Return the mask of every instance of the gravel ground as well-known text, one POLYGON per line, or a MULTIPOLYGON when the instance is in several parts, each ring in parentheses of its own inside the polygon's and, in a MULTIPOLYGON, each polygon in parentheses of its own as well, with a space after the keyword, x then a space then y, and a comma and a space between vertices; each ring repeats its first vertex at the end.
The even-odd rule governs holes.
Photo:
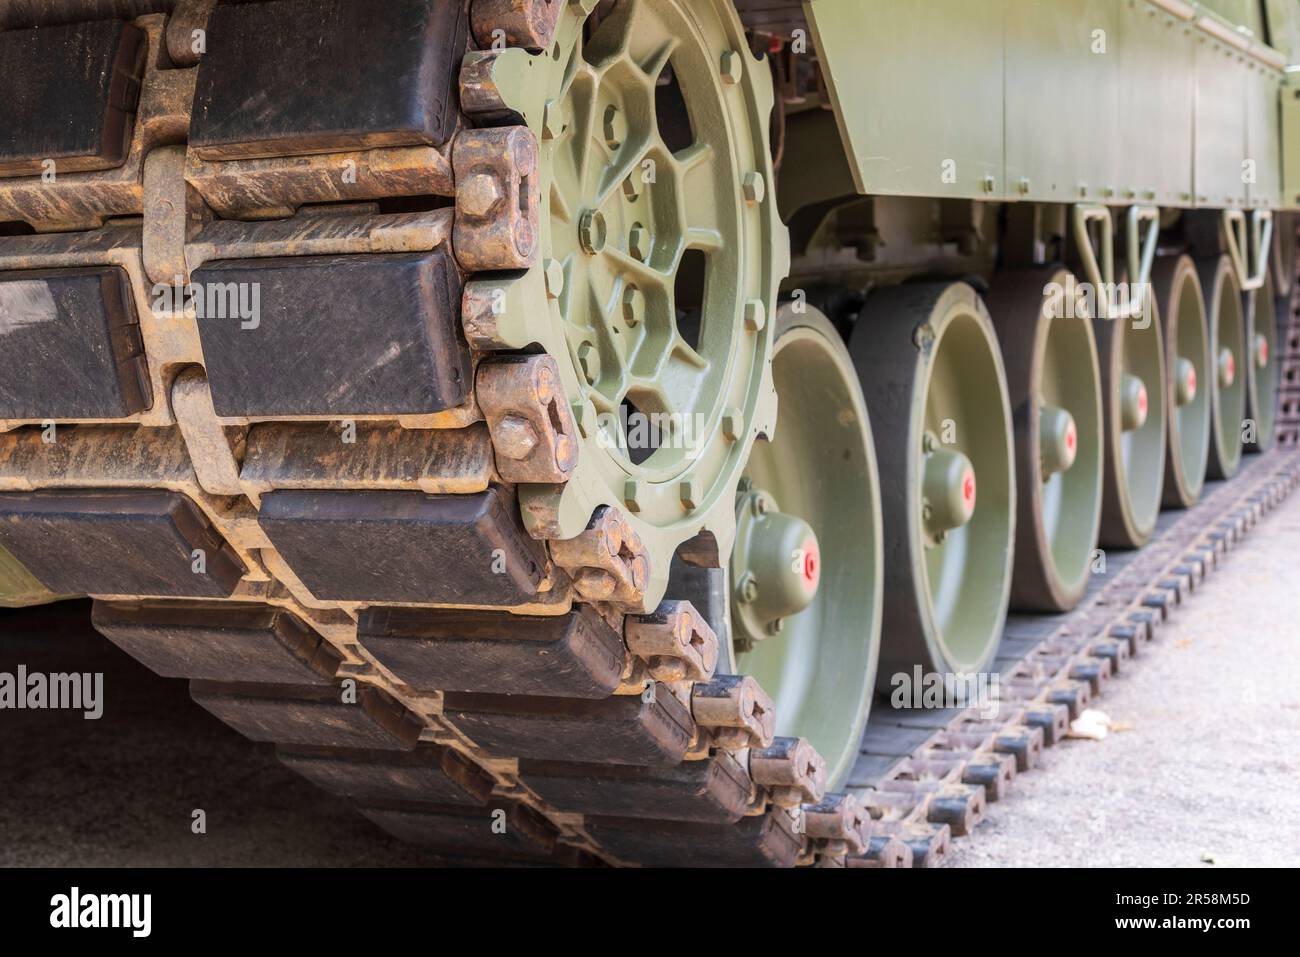
POLYGON ((1124 867, 1299 866, 1300 860, 1300 684, 1295 678, 1300 666, 1300 494, 1295 494, 1264 520, 1159 633, 1159 637, 1095 704, 1120 727, 1103 741, 1071 740, 1045 752, 1041 767, 1015 779, 1009 798, 990 806, 987 818, 971 837, 955 840, 949 866, 1115 866, 1124 867))

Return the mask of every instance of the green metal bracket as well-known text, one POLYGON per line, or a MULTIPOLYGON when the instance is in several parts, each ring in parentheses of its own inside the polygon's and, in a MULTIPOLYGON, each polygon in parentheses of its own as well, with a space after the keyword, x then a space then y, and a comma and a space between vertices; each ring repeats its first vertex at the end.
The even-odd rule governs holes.
MULTIPOLYGON (((1109 207, 1097 204, 1075 204, 1072 213, 1074 239, 1083 265, 1085 277, 1098 293, 1114 289, 1114 256, 1113 223, 1109 207), (1090 227, 1093 222, 1102 224, 1099 233, 1101 259, 1099 264, 1090 227)), ((1107 319, 1112 318, 1112 305, 1109 294, 1095 296, 1098 318, 1107 319)))
POLYGON ((1139 291, 1139 297, 1135 303, 1130 296, 1127 306, 1127 314, 1121 318, 1132 319, 1143 316, 1143 329, 1151 320, 1151 311, 1146 308, 1150 294, 1150 280, 1158 242, 1160 222, 1160 209, 1154 206, 1134 205, 1128 208, 1126 228, 1126 250, 1129 280, 1139 291), (1140 239, 1141 224, 1145 222, 1147 226, 1145 241, 1140 239))
POLYGON ((1243 292, 1256 291, 1264 285, 1269 259, 1269 253, 1273 230, 1273 215, 1271 210, 1257 209, 1251 212, 1250 231, 1248 244, 1245 212, 1238 209, 1228 209, 1222 211, 1225 241, 1229 257, 1243 292))
POLYGON ((1160 215, 1158 207, 1137 205, 1129 207, 1126 221, 1127 263, 1130 280, 1142 293, 1135 301, 1128 297, 1122 305, 1118 300, 1115 276, 1113 224, 1111 209, 1101 204, 1075 204, 1073 208, 1073 232, 1086 277, 1097 292, 1096 301, 1099 318, 1129 320, 1143 315, 1158 241, 1160 215), (1100 264, 1094 244, 1091 226, 1099 222, 1100 264), (1147 227, 1145 239, 1140 236, 1143 222, 1147 227))

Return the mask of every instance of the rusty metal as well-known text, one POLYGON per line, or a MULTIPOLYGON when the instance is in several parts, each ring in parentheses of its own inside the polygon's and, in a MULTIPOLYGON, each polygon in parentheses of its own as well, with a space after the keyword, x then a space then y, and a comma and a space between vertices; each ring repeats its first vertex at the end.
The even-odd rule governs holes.
POLYGON ((563 391, 555 358, 548 355, 496 358, 480 363, 476 377, 476 391, 478 402, 488 422, 496 455, 497 471, 508 482, 561 483, 567 481, 577 464, 578 452, 574 421, 563 391))
POLYGON ((985 809, 985 792, 983 788, 940 780, 920 780, 898 777, 885 780, 875 798, 876 806, 901 806, 925 810, 926 820, 933 824, 947 824, 955 836, 967 836, 983 820, 985 809))
POLYGON ((480 422, 463 429, 405 429, 390 423, 357 422, 351 429, 339 423, 275 423, 258 423, 249 428, 239 476, 242 487, 249 496, 276 488, 305 489, 367 488, 372 489, 416 489, 431 494, 473 494, 487 489, 492 477, 490 441, 486 427, 480 422))
POLYGON ((463 290, 461 316, 462 328, 470 348, 481 351, 496 351, 510 348, 510 343, 503 336, 500 328, 505 306, 505 296, 502 283, 488 280, 466 282, 463 290))
POLYGON ((456 220, 452 241, 457 259, 465 270, 474 271, 529 268, 536 262, 538 253, 539 195, 538 155, 536 139, 526 126, 463 131, 456 139, 453 151, 453 165, 456 181, 456 220))
POLYGON ((745 748, 767 748, 773 744, 775 723, 775 705, 759 684, 750 676, 717 676, 708 683, 696 683, 691 690, 691 712, 697 724, 709 728, 715 745, 727 750, 739 750, 745 748))
POLYGON ((869 814, 853 794, 827 794, 817 803, 805 805, 803 809, 806 836, 814 841, 823 842, 824 854, 833 857, 843 857, 847 855, 861 855, 866 851, 873 829, 869 814))
POLYGON ((885 835, 878 835, 870 839, 867 852, 863 856, 846 859, 847 868, 909 869, 913 867, 913 855, 910 847, 898 838, 885 835))
POLYGON ((469 52, 463 60, 459 80, 460 102, 464 112, 482 121, 511 119, 515 114, 506 101, 497 79, 497 71, 500 65, 499 50, 486 50, 469 52))
POLYGON ((584 532, 573 539, 550 540, 549 545, 553 560, 572 577, 577 591, 585 601, 606 603, 640 612, 649 575, 649 557, 639 537, 616 508, 603 507, 598 509, 584 532))
POLYGON ((358 204, 303 212, 286 219, 262 222, 222 220, 209 223, 188 241, 185 250, 186 268, 192 271, 208 262, 225 259, 315 255, 346 255, 428 251, 449 240, 453 213, 446 209, 415 213, 381 214, 370 204, 358 204))
POLYGON ((451 163, 441 150, 427 145, 338 152, 294 157, 205 161, 191 151, 187 157, 186 178, 222 218, 272 218, 288 216, 303 205, 315 203, 350 202, 397 196, 452 196, 455 192, 451 163))
POLYGON ((649 675, 655 680, 669 682, 692 681, 706 681, 712 677, 718 661, 719 647, 716 634, 691 603, 687 601, 664 601, 653 614, 627 616, 624 633, 628 649, 646 663, 649 675))
POLYGON ((0 435, 0 491, 26 491, 48 488, 155 488, 182 490, 189 488, 195 477, 186 446, 179 431, 173 428, 150 429, 84 425, 55 431, 55 441, 46 441, 45 430, 37 428, 22 428, 0 435))
MULTIPOLYGON (((152 412, 111 426, 82 423, 45 446, 38 428, 0 422, 0 489, 111 487, 168 488, 187 494, 228 540, 248 569, 235 597, 290 610, 330 642, 343 662, 340 672, 397 699, 429 744, 483 778, 474 792, 537 824, 549 857, 556 840, 617 863, 618 856, 592 842, 579 812, 547 804, 521 778, 516 758, 487 753, 442 714, 440 693, 407 687, 357 640, 354 604, 316 600, 259 526, 258 498, 270 489, 399 490, 468 495, 520 481, 554 484, 567 478, 556 450, 544 478, 512 478, 508 470, 547 448, 528 444, 539 410, 534 382, 527 414, 511 422, 486 400, 499 356, 481 361, 482 424, 477 398, 447 416, 356 421, 353 443, 343 439, 350 424, 308 416, 272 422, 218 418, 211 407, 191 312, 148 309, 150 280, 170 283, 206 262, 237 258, 425 251, 455 239, 462 267, 474 269, 518 268, 518 239, 537 223, 527 215, 538 182, 507 146, 487 175, 474 165, 454 182, 448 154, 426 147, 367 150, 283 159, 202 162, 182 150, 195 73, 193 69, 154 70, 152 57, 136 137, 150 149, 131 152, 123 175, 74 174, 48 185, 25 179, 0 183, 0 207, 21 195, 28 215, 16 216, 43 230, 96 227, 108 216, 143 215, 144 220, 77 234, 0 237, 0 269, 113 263, 126 268, 142 319, 155 401, 152 412), (415 213, 383 213, 373 199, 456 195, 456 206, 415 213), (340 175, 355 161, 357 183, 340 175), (513 219, 522 192, 525 211, 513 219)), ((708 759, 710 748, 739 751, 756 786, 745 823, 802 818, 808 838, 804 859, 819 866, 905 866, 939 861, 952 829, 932 822, 937 793, 968 803, 976 787, 989 798, 1010 777, 1009 762, 1032 761, 1047 687, 1071 693, 1068 683, 1045 684, 1042 669, 1082 676, 1076 652, 1062 644, 1034 661, 1039 673, 1007 683, 1008 696, 1028 696, 1031 707, 1004 708, 993 723, 969 722, 908 766, 915 779, 895 783, 876 829, 849 799, 825 796, 825 767, 802 739, 773 739, 775 709, 754 679, 726 676, 704 681, 714 668, 683 633, 650 615, 623 621, 623 611, 640 612, 649 571, 648 553, 616 508, 599 509, 582 536, 546 544, 556 562, 575 576, 578 594, 618 629, 636 655, 634 677, 687 704, 702 729, 688 757, 708 759), (952 791, 953 781, 975 786, 952 791)), ((461 323, 472 348, 488 351, 521 348, 504 337, 491 302, 504 281, 479 280, 466 285, 461 323)), ((210 7, 208 0, 181 0, 166 30, 169 46, 210 7)), ((542 422, 558 437, 575 435, 569 405, 562 394, 553 407, 541 401, 542 422), (554 410, 566 424, 546 424, 554 410)), ((570 607, 567 581, 555 593, 523 614, 553 615, 570 607)), ((702 564, 718 565, 717 544, 702 538, 686 550, 702 564)), ((695 637, 708 628, 690 605, 675 612, 695 637)), ((1244 518, 1221 531, 1215 547, 1227 548, 1250 523, 1244 518)), ((479 63, 487 100, 496 53, 471 55, 479 63)), ((419 811, 400 825, 416 835, 437 811, 419 811)), ((1087 657, 1117 660, 1092 639, 1083 647, 1087 657)), ((465 143, 484 133, 509 139, 511 131, 472 130, 460 134, 465 143)), ((668 827, 664 844, 680 843, 687 831, 668 827)))
POLYGON ((171 60, 178 66, 193 66, 199 62, 202 53, 195 50, 199 37, 196 32, 205 31, 209 19, 219 0, 178 0, 168 20, 165 35, 166 47, 171 60))
POLYGON ((158 146, 185 142, 195 85, 196 71, 191 69, 160 70, 157 65, 165 17, 156 15, 141 18, 136 22, 146 33, 149 50, 131 140, 125 162, 119 167, 104 171, 61 174, 49 181, 41 175, 0 180, 0 221, 23 221, 39 232, 96 229, 112 217, 143 214, 144 192, 142 169, 146 155, 158 146))
POLYGON ((144 166, 144 217, 142 247, 145 273, 154 283, 180 286, 190 282, 189 269, 186 262, 186 245, 211 218, 211 213, 198 194, 184 179, 185 149, 177 145, 154 149, 146 158, 144 166))
MULTIPOLYGON (((141 114, 136 146, 148 134, 150 157, 141 148, 105 202, 87 176, 55 198, 72 212, 31 199, 37 229, 93 228, 90 232, 0 237, 0 269, 111 264, 125 268, 143 329, 155 408, 112 426, 78 422, 51 451, 40 444, 39 430, 12 421, 0 451, 0 487, 172 488, 190 497, 249 569, 233 597, 287 609, 328 640, 343 662, 341 672, 392 696, 419 718, 423 733, 490 775, 496 795, 513 812, 541 808, 568 846, 595 850, 578 817, 547 806, 519 778, 513 757, 487 755, 440 714, 437 694, 405 687, 357 640, 353 603, 317 599, 262 530, 261 496, 273 490, 417 490, 436 495, 512 494, 504 483, 565 481, 577 455, 573 419, 550 357, 487 358, 474 373, 479 392, 453 415, 360 417, 354 422, 324 421, 325 415, 222 418, 213 409, 192 307, 157 305, 151 285, 183 286, 203 264, 239 259, 428 251, 455 239, 460 264, 472 270, 525 268, 534 260, 537 232, 536 146, 526 128, 462 132, 456 151, 457 191, 447 154, 431 148, 377 149, 288 158, 205 161, 183 148, 196 69, 172 69, 147 83, 143 104, 168 94, 185 112, 141 114), (417 213, 381 213, 378 198, 455 195, 457 204, 417 213), (534 423, 541 429, 537 448, 527 448, 534 423), (142 216, 142 221, 99 223, 115 216, 142 216), (527 467, 548 458, 547 468, 528 474, 527 467)), ((648 551, 617 509, 602 508, 578 538, 546 544, 575 574, 582 597, 621 632, 624 610, 642 612, 649 571, 648 551)), ((632 623, 630 643, 646 654, 645 674, 677 702, 691 703, 689 681, 709 678, 716 665, 718 642, 703 618, 687 605, 666 611, 663 623, 632 623)), ((213 4, 182 0, 166 31, 176 65, 198 61, 184 41, 202 25, 213 4)), ((569 582, 550 567, 552 591, 514 613, 552 616, 571 607, 569 582)), ((751 727, 719 728, 720 746, 738 748, 755 734, 751 727)), ((14 180, 5 194, 41 198, 41 185, 14 180)), ((761 736, 762 722, 748 715, 761 736)))
POLYGON ((827 782, 827 770, 825 760, 805 738, 777 737, 769 748, 750 750, 749 755, 750 774, 756 784, 766 787, 770 801, 778 806, 790 808, 805 804, 815 804, 823 799, 827 782))
POLYGON ((207 381, 202 369, 192 366, 179 375, 172 384, 171 401, 173 410, 200 485, 210 494, 232 496, 245 494, 240 480, 239 467, 232 442, 242 446, 247 429, 226 430, 218 423, 207 381))
POLYGON ((539 50, 549 47, 553 40, 562 4, 556 0, 473 0, 471 8, 471 27, 476 42, 483 48, 498 48, 503 45, 539 50))

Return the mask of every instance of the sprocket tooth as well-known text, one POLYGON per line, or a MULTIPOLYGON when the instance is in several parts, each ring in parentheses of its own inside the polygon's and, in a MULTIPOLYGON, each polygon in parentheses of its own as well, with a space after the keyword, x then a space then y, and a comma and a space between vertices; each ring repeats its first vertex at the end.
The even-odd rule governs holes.
POLYGON ((489 122, 516 121, 527 115, 532 104, 528 84, 536 82, 533 72, 534 58, 518 47, 499 50, 470 51, 463 57, 458 81, 460 103, 463 111, 477 120, 489 122))
POLYGON ((595 514, 586 531, 574 538, 550 541, 552 558, 572 576, 578 593, 587 601, 607 603, 633 611, 642 611, 650 569, 650 558, 637 533, 632 529, 618 509, 603 506, 595 514))

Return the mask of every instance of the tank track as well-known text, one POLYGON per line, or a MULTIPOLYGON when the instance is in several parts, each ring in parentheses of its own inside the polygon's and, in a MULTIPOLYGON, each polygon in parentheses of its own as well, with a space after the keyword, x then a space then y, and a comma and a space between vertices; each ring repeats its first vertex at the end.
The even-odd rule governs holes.
MULTIPOLYGON (((1300 282, 1293 281, 1285 305, 1285 325, 1281 335, 1281 376, 1279 384, 1279 404, 1277 430, 1277 445, 1286 449, 1300 448, 1300 282)), ((1295 275, 1300 279, 1300 252, 1295 263, 1295 275)))
MULTIPOLYGON (((1015 673, 1025 703, 989 725, 927 726, 923 751, 840 794, 825 794, 823 763, 803 740, 774 738, 772 703, 752 679, 716 674, 719 623, 703 598, 643 608, 649 555, 620 511, 603 506, 580 536, 564 539, 520 518, 516 486, 564 482, 572 471, 576 428, 551 356, 496 349, 489 277, 535 265, 536 145, 527 129, 391 91, 408 115, 384 117, 342 142, 291 126, 261 130, 228 105, 275 84, 217 43, 201 61, 187 41, 244 11, 202 0, 50 3, 13 3, 4 27, 91 23, 115 78, 108 118, 133 113, 116 167, 79 154, 51 180, 41 175, 48 142, 1 171, 0 229, 0 271, 49 281, 61 316, 92 317, 85 335, 109 336, 112 363, 81 356, 82 405, 22 405, 23 394, 3 395, 0 443, 0 506, 11 534, 3 542, 58 593, 93 579, 95 627, 159 674, 190 680, 193 699, 252 740, 273 743, 283 762, 393 833, 461 860, 535 864, 903 866, 936 862, 950 834, 964 832, 1010 777, 1010 761, 1025 763, 1126 644, 1131 654, 1175 589, 1147 585, 1213 562, 1191 538, 1225 513, 1253 514, 1295 484, 1297 458, 1267 457, 1181 521, 1191 544, 1157 545, 1136 562, 1122 622, 1089 618, 1085 645, 1056 632, 1015 673), (323 336, 288 370, 226 328, 153 301, 176 281, 271 284, 307 315, 321 305, 380 324, 394 354, 341 353, 323 336), (395 374, 367 392, 368 371, 395 363, 395 374), (405 139, 390 132, 415 114, 427 124, 405 139), (415 378, 433 383, 432 394, 395 393, 415 378), (84 547, 92 528, 117 552, 84 547)), ((443 51, 384 50, 457 85, 462 52, 483 51, 500 29, 508 45, 534 47, 546 27, 530 4, 477 0, 441 6, 434 28, 453 38, 443 51)), ((319 0, 276 0, 248 64, 278 63, 293 19, 341 5, 319 0)), ((54 400, 48 383, 27 381, 28 398, 54 400)), ((391 8, 416 17, 423 4, 401 2, 391 8)))

